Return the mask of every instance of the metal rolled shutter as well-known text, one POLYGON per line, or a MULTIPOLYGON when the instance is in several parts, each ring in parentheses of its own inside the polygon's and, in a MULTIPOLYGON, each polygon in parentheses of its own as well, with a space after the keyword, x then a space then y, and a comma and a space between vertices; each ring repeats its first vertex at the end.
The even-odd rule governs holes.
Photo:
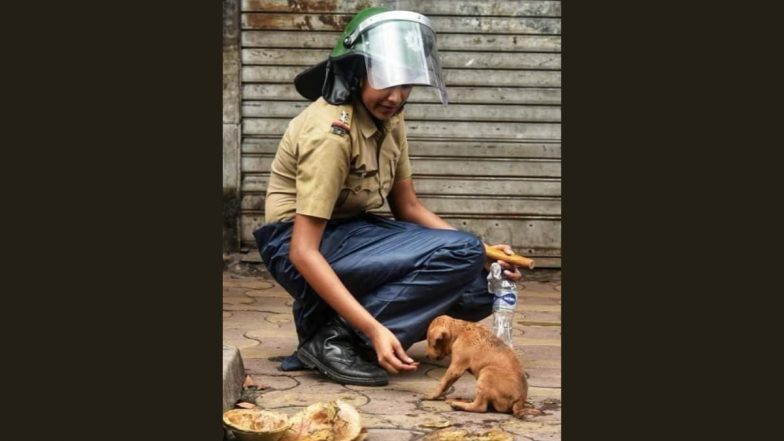
MULTIPOLYGON (((241 4, 241 175, 240 240, 244 247, 256 247, 251 232, 264 222, 264 200, 270 165, 287 122, 310 103, 295 91, 292 80, 299 71, 326 58, 349 19, 363 7, 377 6, 421 12, 431 19, 439 36, 438 44, 450 99, 449 106, 443 108, 432 93, 415 87, 405 109, 415 187, 423 203, 453 225, 480 235, 488 243, 510 243, 518 252, 537 259, 538 267, 560 267, 561 231, 561 5, 559 1, 334 1, 243 0, 241 4)), ((386 206, 379 211, 390 213, 386 206)))

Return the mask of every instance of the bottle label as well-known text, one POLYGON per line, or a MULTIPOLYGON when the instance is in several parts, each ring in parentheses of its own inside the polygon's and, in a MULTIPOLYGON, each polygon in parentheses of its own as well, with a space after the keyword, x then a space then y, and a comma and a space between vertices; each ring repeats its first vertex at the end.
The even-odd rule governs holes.
POLYGON ((514 310, 516 305, 517 297, 516 293, 512 292, 503 292, 495 294, 494 305, 496 309, 505 309, 514 310))

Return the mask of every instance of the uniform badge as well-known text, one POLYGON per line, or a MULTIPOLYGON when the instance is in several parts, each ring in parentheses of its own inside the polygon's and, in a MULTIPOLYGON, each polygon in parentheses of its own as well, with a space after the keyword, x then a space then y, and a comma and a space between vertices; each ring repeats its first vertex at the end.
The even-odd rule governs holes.
POLYGON ((350 132, 350 127, 348 124, 350 116, 346 111, 342 111, 338 119, 331 124, 330 132, 334 134, 340 135, 344 135, 350 132))

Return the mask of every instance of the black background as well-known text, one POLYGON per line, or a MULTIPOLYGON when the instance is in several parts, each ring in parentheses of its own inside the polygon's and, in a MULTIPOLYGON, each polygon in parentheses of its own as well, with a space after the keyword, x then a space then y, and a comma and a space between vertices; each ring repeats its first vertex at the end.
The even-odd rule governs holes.
MULTIPOLYGON (((34 3, 26 10, 6 10, 4 81, 6 95, 4 181, 6 361, 15 440, 75 431, 78 439, 220 439, 222 215, 221 165, 221 2, 91 3, 34 3)), ((764 376, 776 347, 761 343, 775 325, 762 301, 780 288, 762 281, 778 269, 763 252, 778 249, 776 206, 776 137, 766 139, 765 130, 776 127, 776 90, 780 76, 764 65, 778 53, 762 48, 763 41, 777 41, 763 22, 767 11, 726 9, 713 5, 618 2, 563 2, 563 439, 756 439, 767 407, 749 395, 756 391, 765 396, 771 383, 764 376)))

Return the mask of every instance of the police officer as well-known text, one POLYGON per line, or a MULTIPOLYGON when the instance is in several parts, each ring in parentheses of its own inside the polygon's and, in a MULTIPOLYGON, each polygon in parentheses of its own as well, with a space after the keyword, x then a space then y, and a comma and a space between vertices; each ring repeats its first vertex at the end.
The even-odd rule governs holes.
MULTIPOLYGON (((314 102, 290 122, 272 163, 265 204, 265 225, 254 232, 263 262, 277 282, 294 298, 293 312, 299 341, 297 352, 283 362, 283 369, 315 368, 339 383, 374 386, 388 384, 388 373, 416 370, 417 364, 404 350, 424 338, 429 321, 442 314, 477 322, 491 313, 493 297, 487 292, 484 245, 475 235, 458 231, 420 203, 414 190, 403 110, 414 85, 433 86, 444 105, 448 102, 436 46, 436 36, 427 17, 413 12, 370 8, 362 10, 350 21, 327 60, 302 72, 294 79, 298 92, 314 102), (367 212, 383 205, 386 198, 395 220, 367 212)), ((502 262, 512 280, 521 278, 517 269, 502 262)))

